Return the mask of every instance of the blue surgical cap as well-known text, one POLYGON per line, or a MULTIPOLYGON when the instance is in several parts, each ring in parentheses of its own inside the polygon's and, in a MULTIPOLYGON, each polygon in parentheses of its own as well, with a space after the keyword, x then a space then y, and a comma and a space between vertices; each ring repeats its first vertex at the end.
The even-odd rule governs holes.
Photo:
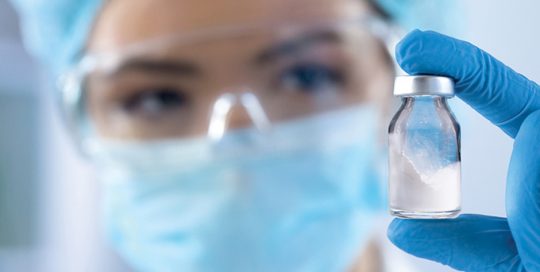
POLYGON ((460 1, 454 0, 376 0, 375 2, 387 13, 388 13, 395 23, 405 30, 410 30, 418 28, 428 29, 455 35, 461 30, 460 21, 455 20, 457 16, 456 17, 457 7, 460 1))
MULTIPOLYGON (((82 52, 95 18, 105 0, 11 0, 21 19, 23 38, 28 51, 35 56, 52 70, 53 74, 58 75, 71 66, 77 59, 78 55, 82 52)), ((416 27, 429 28, 437 30, 441 30, 434 22, 440 22, 443 17, 440 11, 449 12, 448 6, 455 0, 375 0, 399 25, 406 29, 416 27)))
POLYGON ((99 11, 103 0, 11 0, 15 8, 19 13, 24 43, 28 51, 51 69, 54 74, 57 75, 64 71, 76 61, 77 57, 81 52, 87 40, 94 18, 99 11))

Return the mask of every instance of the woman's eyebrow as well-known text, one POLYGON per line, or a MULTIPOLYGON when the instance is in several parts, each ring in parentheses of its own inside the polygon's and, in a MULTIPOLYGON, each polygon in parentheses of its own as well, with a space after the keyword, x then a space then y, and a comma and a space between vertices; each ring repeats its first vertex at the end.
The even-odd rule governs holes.
POLYGON ((275 60, 280 57, 288 56, 293 55, 306 48, 318 43, 325 43, 327 42, 338 43, 342 42, 342 38, 339 34, 334 31, 325 31, 321 32, 315 32, 277 45, 272 47, 265 50, 254 58, 254 64, 259 65, 264 65, 275 60))
POLYGON ((197 76, 201 74, 201 70, 194 64, 190 62, 178 60, 156 59, 145 57, 137 57, 125 61, 116 67, 109 77, 116 77, 129 72, 142 72, 146 73, 167 75, 182 76, 192 77, 193 76, 197 76))

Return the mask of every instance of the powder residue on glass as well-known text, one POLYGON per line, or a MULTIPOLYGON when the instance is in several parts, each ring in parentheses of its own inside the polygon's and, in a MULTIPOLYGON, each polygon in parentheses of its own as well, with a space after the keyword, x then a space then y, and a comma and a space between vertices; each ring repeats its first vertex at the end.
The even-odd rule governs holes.
POLYGON ((390 159, 390 171, 389 175, 390 189, 390 203, 391 209, 407 211, 430 212, 459 210, 460 206, 460 193, 461 167, 459 161, 451 163, 443 167, 431 169, 419 169, 420 166, 414 164, 400 148, 400 144, 395 141, 399 141, 397 135, 390 135, 390 159))

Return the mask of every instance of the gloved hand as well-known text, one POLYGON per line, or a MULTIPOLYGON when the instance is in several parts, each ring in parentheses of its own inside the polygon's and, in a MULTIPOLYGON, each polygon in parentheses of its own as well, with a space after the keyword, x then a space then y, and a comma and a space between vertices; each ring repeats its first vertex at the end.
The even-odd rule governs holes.
POLYGON ((431 74, 448 76, 455 79, 457 96, 467 103, 514 139, 514 146, 507 177, 506 206, 507 218, 503 218, 479 215, 462 215, 456 219, 444 220, 409 220, 395 219, 388 228, 388 236, 395 245, 413 255, 448 265, 458 270, 471 271, 540 271, 540 87, 503 64, 485 52, 466 42, 458 40, 433 32, 424 32, 415 30, 402 40, 396 49, 398 63, 409 74, 431 74))

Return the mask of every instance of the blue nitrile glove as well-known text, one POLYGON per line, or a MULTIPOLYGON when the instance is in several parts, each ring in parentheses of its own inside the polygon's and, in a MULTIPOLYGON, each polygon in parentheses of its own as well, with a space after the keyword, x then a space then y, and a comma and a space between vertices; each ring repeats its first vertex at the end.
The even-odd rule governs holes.
POLYGON ((391 241, 400 248, 416 256, 432 260, 465 271, 540 271, 540 87, 536 84, 503 64, 485 52, 466 42, 458 40, 433 32, 425 32, 414 30, 397 45, 397 61, 404 70, 411 74, 431 74, 448 76, 455 79, 457 95, 515 140, 507 178, 506 206, 507 218, 502 218, 479 215, 462 215, 456 219, 444 220, 409 220, 395 219, 388 228, 388 235, 391 241))

